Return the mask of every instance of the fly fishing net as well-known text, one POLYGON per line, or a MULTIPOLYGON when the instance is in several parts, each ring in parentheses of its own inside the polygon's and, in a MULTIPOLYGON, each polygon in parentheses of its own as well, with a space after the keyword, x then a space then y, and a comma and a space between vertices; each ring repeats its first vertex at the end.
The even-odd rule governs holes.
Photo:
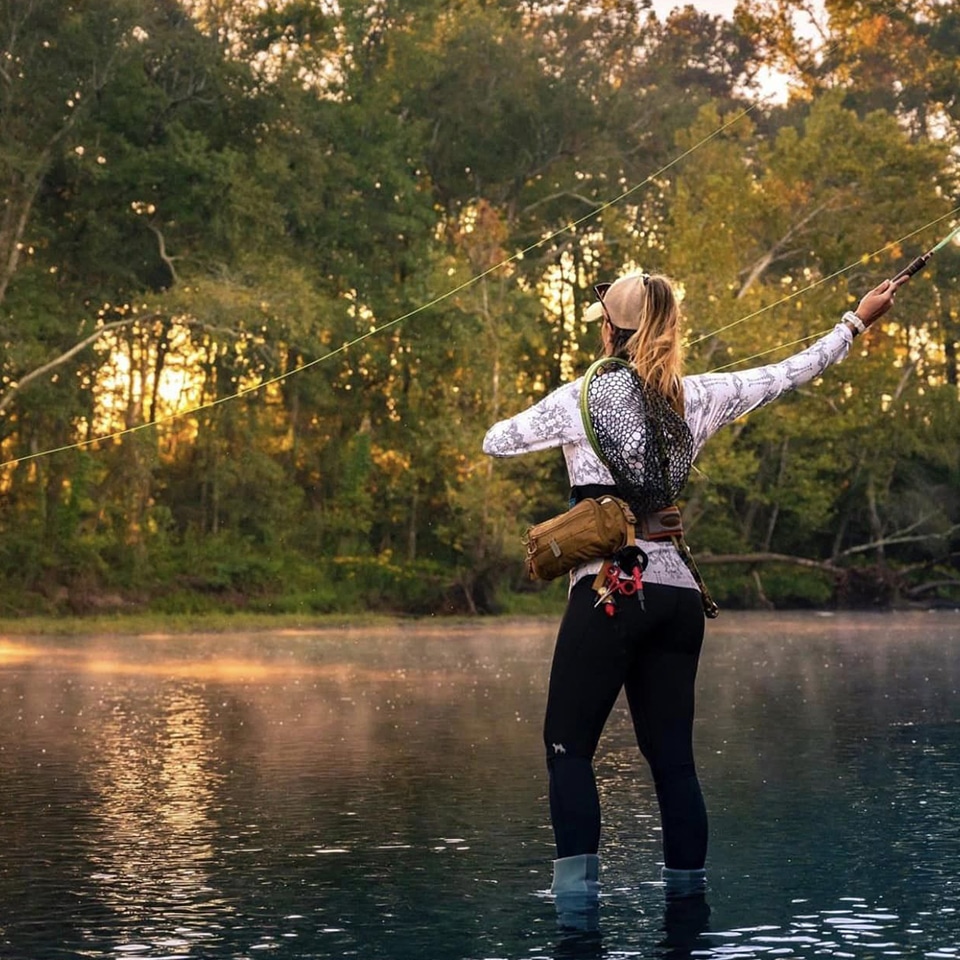
POLYGON ((693 438, 688 426, 663 395, 647 385, 631 367, 622 361, 608 360, 594 365, 587 374, 581 399, 584 424, 593 447, 610 469, 621 497, 627 501, 638 517, 655 512, 675 503, 687 481, 693 458, 693 438))

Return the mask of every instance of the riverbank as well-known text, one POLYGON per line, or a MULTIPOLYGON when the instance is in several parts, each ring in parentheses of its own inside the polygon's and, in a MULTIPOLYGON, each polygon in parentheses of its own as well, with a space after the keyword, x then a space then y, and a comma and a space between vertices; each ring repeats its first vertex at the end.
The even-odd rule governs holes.
MULTIPOLYGON (((239 608, 231 610, 216 610, 187 613, 174 613, 124 610, 76 615, 30 615, 19 617, 0 617, 0 637, 27 636, 125 635, 260 632, 295 630, 334 630, 374 628, 409 622, 455 622, 477 618, 458 613, 442 615, 362 611, 318 613, 305 609, 301 611, 252 611, 239 608)), ((562 591, 513 594, 498 612, 496 617, 559 617, 563 612, 564 598, 562 591)))

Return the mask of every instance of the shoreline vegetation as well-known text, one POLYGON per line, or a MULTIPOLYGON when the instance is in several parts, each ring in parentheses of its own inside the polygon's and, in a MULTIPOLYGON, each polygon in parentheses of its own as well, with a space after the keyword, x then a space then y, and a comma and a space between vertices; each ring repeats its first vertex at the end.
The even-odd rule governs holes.
POLYGON ((528 603, 490 617, 479 617, 461 614, 406 614, 395 612, 314 613, 310 612, 252 612, 241 609, 218 610, 190 613, 159 613, 144 611, 118 611, 87 614, 31 615, 20 617, 0 617, 0 641, 10 637, 111 635, 116 636, 180 636, 188 634, 267 633, 324 633, 390 629, 411 626, 417 628, 442 624, 449 629, 486 620, 511 621, 555 620, 563 613, 563 598, 550 601, 528 603))
MULTIPOLYGON (((518 570, 511 589, 493 588, 478 577, 416 564, 403 568, 368 562, 349 564, 341 559, 336 577, 322 562, 296 580, 278 575, 260 583, 217 580, 189 590, 180 582, 154 586, 154 592, 93 589, 75 592, 60 589, 52 595, 0 596, 0 633, 38 635, 101 633, 177 633, 373 627, 406 622, 465 622, 485 618, 536 617, 559 618, 563 613, 567 584, 565 576, 550 583, 529 583, 518 570)), ((919 580, 909 572, 875 565, 836 568, 827 562, 756 555, 733 557, 706 554, 698 558, 705 579, 723 611, 870 611, 960 609, 960 593, 954 580, 919 580)))
MULTIPOLYGON (((435 615, 428 614, 408 615, 397 613, 255 613, 239 610, 182 614, 135 612, 9 617, 0 617, 0 643, 11 638, 117 636, 168 638, 179 636, 247 633, 264 634, 327 634, 411 628, 419 630, 434 627, 453 629, 483 622, 558 621, 564 611, 562 601, 519 604, 517 608, 484 617, 459 614, 435 615)), ((834 614, 871 612, 879 614, 960 610, 960 602, 907 602, 888 607, 806 608, 759 609, 723 608, 721 613, 752 614, 760 616, 801 612, 834 614)))

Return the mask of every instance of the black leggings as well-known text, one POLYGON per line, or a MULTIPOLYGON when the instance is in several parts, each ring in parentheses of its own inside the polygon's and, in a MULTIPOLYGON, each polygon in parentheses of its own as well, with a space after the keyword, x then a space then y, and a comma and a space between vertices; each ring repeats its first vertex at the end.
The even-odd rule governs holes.
POLYGON ((550 783, 550 808, 559 858, 597 852, 600 838, 600 807, 592 762, 602 731, 621 689, 625 688, 638 745, 651 770, 659 803, 665 866, 675 869, 700 869, 704 865, 707 843, 707 815, 693 759, 692 742, 695 680, 705 624, 698 591, 648 583, 644 589, 645 612, 636 597, 618 597, 616 616, 608 617, 602 607, 594 608, 593 577, 587 576, 574 585, 559 632, 551 671, 544 735, 550 783))

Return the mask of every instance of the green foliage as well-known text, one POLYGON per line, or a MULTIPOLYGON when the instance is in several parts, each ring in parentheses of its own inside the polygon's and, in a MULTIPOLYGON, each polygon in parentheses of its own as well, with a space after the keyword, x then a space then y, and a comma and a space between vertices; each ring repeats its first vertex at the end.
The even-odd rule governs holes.
POLYGON ((713 598, 722 609, 751 609, 769 607, 788 608, 831 608, 837 601, 837 579, 829 574, 784 564, 772 563, 747 567, 739 564, 727 566, 705 565, 701 571, 713 598))
MULTIPOLYGON (((5 467, 0 478, 0 612, 92 612, 107 606, 187 613, 231 609, 283 612, 549 612, 562 605, 564 586, 524 583, 519 538, 525 526, 564 508, 566 475, 557 452, 494 466, 479 451, 484 430, 586 367, 595 334, 580 322, 592 285, 633 264, 675 275, 683 286, 693 373, 774 358, 825 329, 869 287, 932 243, 932 231, 907 236, 957 206, 957 3, 829 0, 823 18, 829 55, 817 58, 790 24, 800 8, 790 0, 741 4, 733 21, 681 8, 661 23, 640 4, 578 0, 555 6, 505 0, 235 4, 0 0, 0 132, 0 450, 7 461, 159 421, 147 430, 5 467), (777 62, 799 91, 784 105, 756 104, 758 71, 777 62)), ((898 298, 897 311, 823 381, 746 418, 710 441, 686 494, 687 525, 696 552, 785 554, 831 561, 851 583, 790 565, 710 565, 707 577, 721 602, 736 605, 954 598, 958 579, 960 255, 947 249, 898 298)))

